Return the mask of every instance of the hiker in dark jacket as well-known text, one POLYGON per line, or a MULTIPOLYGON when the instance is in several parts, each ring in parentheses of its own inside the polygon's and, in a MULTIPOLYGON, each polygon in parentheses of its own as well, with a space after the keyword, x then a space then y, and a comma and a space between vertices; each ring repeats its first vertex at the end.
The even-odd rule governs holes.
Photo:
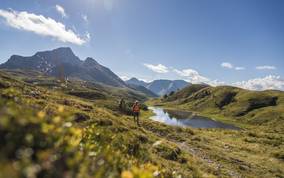
POLYGON ((135 101, 134 105, 132 106, 132 110, 134 118, 134 123, 136 120, 137 125, 140 126, 139 119, 140 110, 140 106, 138 101, 135 101))

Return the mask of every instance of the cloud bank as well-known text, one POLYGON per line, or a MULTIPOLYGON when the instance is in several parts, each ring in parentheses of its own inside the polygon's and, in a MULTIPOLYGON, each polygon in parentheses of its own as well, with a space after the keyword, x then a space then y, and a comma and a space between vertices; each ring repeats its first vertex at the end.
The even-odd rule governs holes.
MULTIPOLYGON (((156 72, 161 73, 166 73, 171 72, 175 74, 181 78, 182 79, 192 83, 204 83, 208 84, 212 86, 229 85, 239 87, 244 89, 253 90, 270 90, 268 89, 276 90, 280 90, 284 91, 284 79, 279 76, 271 75, 269 75, 265 77, 260 78, 256 78, 245 81, 241 81, 237 82, 229 83, 222 81, 217 80, 213 80, 207 77, 202 75, 197 71, 193 69, 189 68, 180 70, 178 69, 168 67, 161 64, 155 65, 148 64, 144 64, 146 67, 156 72)), ((237 70, 243 70, 243 68, 241 67, 234 67, 233 65, 227 64, 222 65, 227 67, 225 68, 231 68, 237 70)))
POLYGON ((67 42, 79 45, 85 44, 88 40, 88 39, 81 38, 81 37, 70 29, 67 29, 64 24, 60 23, 51 18, 43 16, 44 15, 38 15, 24 11, 18 12, 19 11, 9 10, 10 11, 0 9, 0 17, 4 18, 7 25, 13 28, 15 28, 21 30, 32 32, 39 35, 52 37, 62 42, 67 42))
POLYGON ((274 70, 277 68, 274 66, 265 65, 263 66, 257 66, 256 69, 259 70, 274 70))
POLYGON ((252 90, 265 90, 269 89, 284 90, 284 80, 279 76, 270 75, 262 78, 257 78, 246 81, 237 82, 233 83, 233 85, 241 88, 252 90))

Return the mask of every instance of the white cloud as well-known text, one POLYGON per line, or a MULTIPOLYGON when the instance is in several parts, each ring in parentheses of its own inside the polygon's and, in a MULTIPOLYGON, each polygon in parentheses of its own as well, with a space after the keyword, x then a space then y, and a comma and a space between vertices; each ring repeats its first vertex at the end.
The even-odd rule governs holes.
POLYGON ((65 42, 73 43, 79 45, 80 45, 84 44, 87 40, 82 38, 71 30, 72 29, 66 29, 65 25, 59 22, 58 22, 51 18, 43 16, 44 15, 38 15, 24 11, 18 12, 19 11, 10 10, 8 11, 0 9, 0 17, 2 17, 5 19, 8 26, 21 30, 33 32, 39 35, 52 37, 60 41, 65 42))
POLYGON ((148 83, 152 82, 153 80, 141 78, 138 78, 138 80, 148 83))
MULTIPOLYGON (((265 90, 269 89, 280 90, 284 90, 284 80, 279 76, 270 75, 262 78, 258 78, 252 79, 246 81, 242 81, 233 83, 227 83, 222 81, 216 80, 212 80, 200 74, 196 70, 188 68, 188 69, 179 70, 174 68, 169 68, 160 64, 156 66, 154 65, 148 64, 144 64, 145 66, 154 71, 160 71, 157 73, 162 73, 160 68, 164 68, 169 73, 169 69, 173 72, 175 73, 183 79, 189 82, 194 83, 206 83, 212 86, 229 85, 251 90, 265 90)), ((233 67, 233 69, 238 70, 243 70, 246 68, 242 67, 233 67)))
POLYGON ((265 90, 269 89, 284 90, 284 80, 279 76, 270 75, 263 78, 259 78, 251 79, 247 81, 244 81, 233 83, 233 85, 242 88, 252 90, 265 90))
POLYGON ((208 83, 210 80, 207 78, 199 74, 196 70, 192 69, 185 69, 181 70, 175 69, 173 71, 179 75, 179 76, 184 77, 185 77, 186 80, 193 83, 200 83, 204 82, 208 83))
POLYGON ((85 40, 88 41, 91 39, 91 36, 89 32, 86 32, 86 36, 85 34, 86 38, 85 40))
POLYGON ((207 82, 206 83, 212 86, 217 86, 226 85, 226 83, 222 81, 216 80, 212 80, 207 82))
POLYGON ((245 70, 245 67, 235 67, 235 70, 245 70))
POLYGON ((126 81, 130 79, 130 77, 126 76, 118 76, 124 81, 126 81))
POLYGON ((55 7, 58 13, 64 18, 68 17, 67 16, 66 12, 65 14, 65 9, 61 6, 60 5, 56 5, 55 7))
POLYGON ((144 63, 146 64, 142 64, 145 66, 149 69, 157 73, 168 73, 168 67, 165 66, 161 64, 155 65, 144 63))
POLYGON ((274 70, 277 68, 274 66, 265 65, 263 66, 257 66, 256 69, 259 70, 274 70))
POLYGON ((173 69, 173 71, 184 79, 192 83, 206 83, 212 86, 229 85, 235 86, 246 89, 253 90, 264 90, 271 89, 280 90, 284 90, 284 80, 279 76, 270 75, 262 78, 258 78, 252 79, 246 81, 242 81, 233 83, 227 83, 222 81, 216 80, 212 80, 199 74, 196 70, 190 69, 179 70, 177 69, 173 69))
POLYGON ((81 16, 83 20, 87 23, 89 22, 88 17, 88 16, 83 14, 82 16, 81 16))
POLYGON ((222 65, 221 66, 225 68, 232 69, 233 67, 234 66, 230 63, 228 62, 224 62, 220 64, 222 65))
POLYGON ((221 67, 229 69, 234 69, 239 71, 240 70, 245 70, 245 67, 237 66, 236 67, 232 64, 228 62, 223 62, 222 64, 221 62, 221 67))

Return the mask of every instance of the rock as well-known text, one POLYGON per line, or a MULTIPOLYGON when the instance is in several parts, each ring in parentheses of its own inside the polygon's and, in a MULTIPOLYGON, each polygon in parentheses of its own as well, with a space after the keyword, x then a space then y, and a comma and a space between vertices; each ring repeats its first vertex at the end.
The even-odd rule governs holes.
POLYGON ((141 142, 141 143, 145 143, 148 142, 148 138, 144 135, 139 135, 138 138, 141 142))
POLYGON ((240 165, 239 168, 241 170, 245 170, 243 171, 249 170, 249 167, 246 165, 240 165))
POLYGON ((68 106, 72 106, 72 102, 68 100, 65 99, 63 102, 63 104, 68 106))
POLYGON ((113 122, 111 120, 105 119, 100 119, 95 121, 98 125, 103 126, 109 126, 113 125, 113 122))
POLYGON ((83 122, 91 119, 90 118, 88 115, 87 115, 83 113, 75 113, 74 120, 76 122, 83 122))
POLYGON ((112 131, 117 133, 120 132, 125 132, 129 130, 128 128, 121 126, 117 126, 119 127, 114 127, 110 128, 111 130, 112 131))
POLYGON ((9 87, 10 86, 6 83, 2 82, 0 82, 0 89, 3 88, 4 88, 4 89, 9 87))

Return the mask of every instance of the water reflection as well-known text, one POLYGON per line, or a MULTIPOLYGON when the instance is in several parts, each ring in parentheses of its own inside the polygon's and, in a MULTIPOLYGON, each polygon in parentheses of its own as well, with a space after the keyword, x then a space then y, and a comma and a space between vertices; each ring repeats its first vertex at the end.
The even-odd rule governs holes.
POLYGON ((155 114, 155 116, 152 116, 151 119, 157 121, 170 125, 181 126, 190 126, 196 128, 219 128, 226 129, 239 130, 239 128, 233 125, 224 123, 217 121, 215 121, 211 119, 206 117, 198 116, 190 112, 181 111, 175 110, 169 110, 161 108, 155 107, 151 107, 148 109, 151 109, 155 114))

